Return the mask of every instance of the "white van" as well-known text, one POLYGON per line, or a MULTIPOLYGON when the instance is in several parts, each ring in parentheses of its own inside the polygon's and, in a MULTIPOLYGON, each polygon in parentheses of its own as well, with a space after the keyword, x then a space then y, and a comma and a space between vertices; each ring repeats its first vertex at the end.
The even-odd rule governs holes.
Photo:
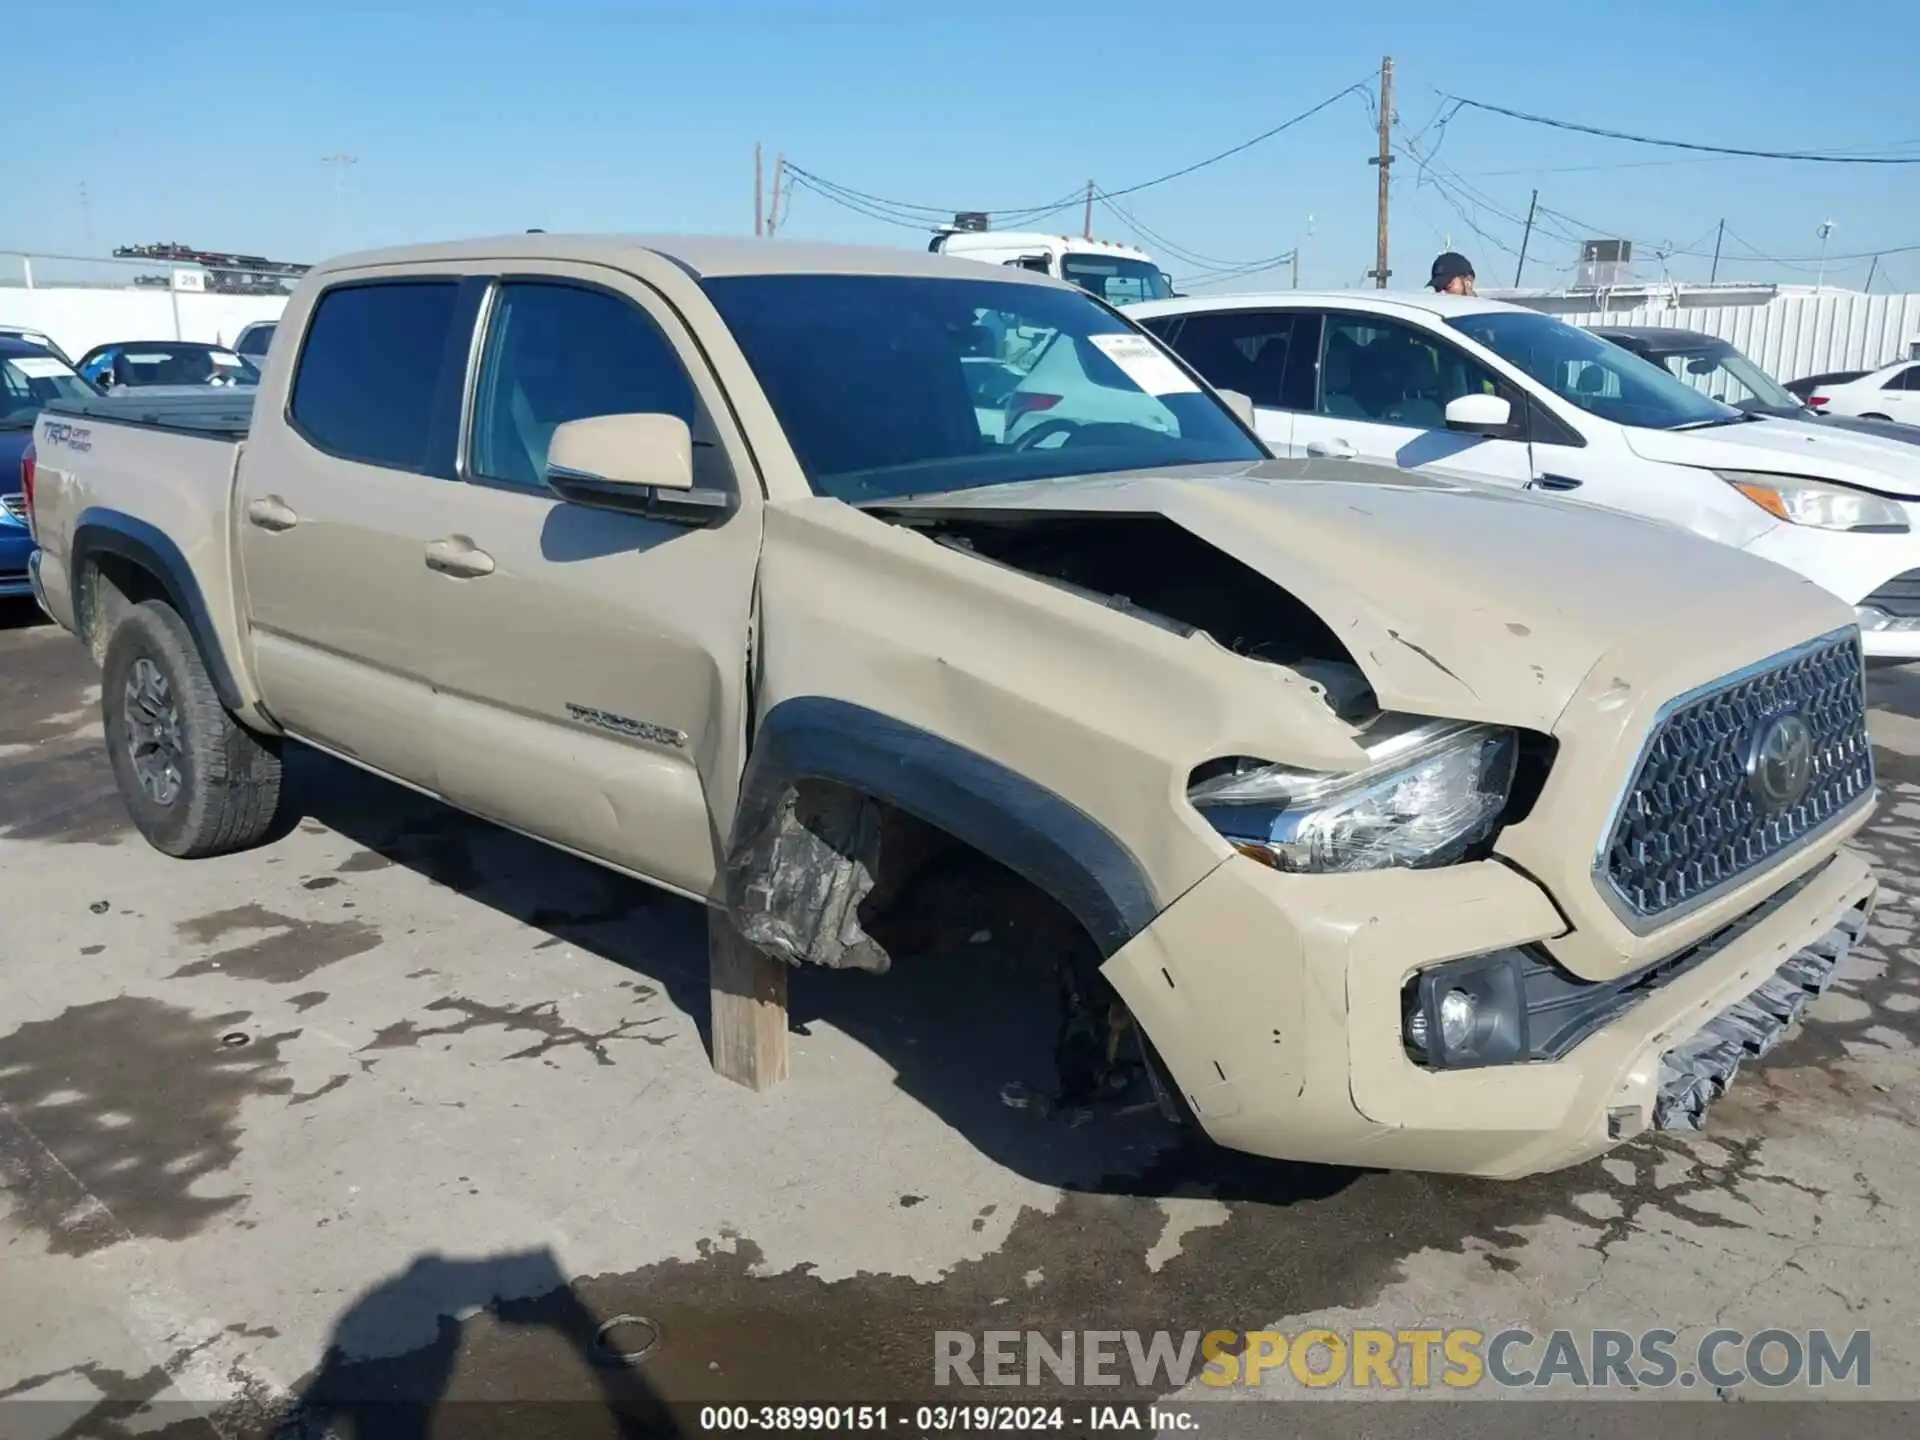
POLYGON ((936 234, 928 248, 933 252, 1031 270, 1073 283, 1115 306, 1169 298, 1174 294, 1170 280, 1147 251, 1121 243, 1036 232, 946 229, 936 234))
POLYGON ((1718 402, 1619 346, 1539 312, 1478 298, 1375 292, 1312 294, 1290 292, 1154 302, 1128 309, 1216 387, 1251 398, 1258 432, 1275 454, 1388 461, 1407 469, 1548 491, 1680 526, 1782 563, 1856 606, 1869 658, 1920 659, 1920 452, 1896 441, 1807 422, 1753 415, 1718 402))

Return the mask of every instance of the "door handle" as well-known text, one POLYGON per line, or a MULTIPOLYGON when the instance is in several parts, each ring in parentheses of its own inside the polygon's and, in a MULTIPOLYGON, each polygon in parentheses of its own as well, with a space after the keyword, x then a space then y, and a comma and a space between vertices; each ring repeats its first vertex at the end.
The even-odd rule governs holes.
POLYGON ((1540 474, 1530 481, 1528 487, 1545 491, 1564 492, 1581 488, 1583 482, 1576 478, 1551 474, 1540 474))
POLYGON ((1354 444, 1342 438, 1310 441, 1305 448, 1309 457, 1349 459, 1355 458, 1358 452, 1354 444))
POLYGON ((298 522, 297 513, 276 495, 270 495, 250 501, 246 508, 248 521, 259 528, 274 532, 282 532, 293 528, 298 522))
POLYGON ((489 554, 473 546, 472 542, 464 536, 453 536, 429 542, 425 550, 425 563, 431 570, 461 578, 478 578, 494 573, 495 561, 489 554))

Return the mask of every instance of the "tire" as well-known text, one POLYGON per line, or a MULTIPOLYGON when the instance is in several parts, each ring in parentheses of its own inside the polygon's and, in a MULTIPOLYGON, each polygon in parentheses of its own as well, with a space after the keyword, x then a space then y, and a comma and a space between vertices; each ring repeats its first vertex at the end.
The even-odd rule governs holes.
POLYGON ((1862 414, 1860 418, 1891 423, 1891 418, 1887 415, 1876 412, 1862 414))
POLYGON ((176 611, 162 601, 147 600, 122 611, 108 639, 102 671, 102 705, 106 745, 118 787, 134 825, 154 848, 177 858, 202 858, 254 847, 270 834, 280 799, 282 768, 277 744, 240 726, 222 705, 190 631, 176 611))

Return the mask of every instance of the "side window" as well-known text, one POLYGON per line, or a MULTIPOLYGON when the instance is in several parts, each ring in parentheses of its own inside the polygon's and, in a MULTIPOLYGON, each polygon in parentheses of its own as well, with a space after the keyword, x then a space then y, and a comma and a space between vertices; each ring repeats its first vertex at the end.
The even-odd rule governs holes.
POLYGON ((514 282, 501 285, 495 300, 475 397, 469 468, 475 476, 542 489, 548 446, 556 426, 576 419, 622 413, 669 413, 695 424, 695 391, 671 343, 641 308, 608 292, 555 283, 514 282))
POLYGON ((1887 391, 1902 390, 1908 391, 1920 390, 1920 365, 1911 366, 1891 377, 1883 384, 1882 389, 1887 391))
POLYGON ((1320 412, 1330 416, 1424 429, 1442 429, 1445 424, 1445 406, 1452 400, 1468 394, 1506 394, 1518 408, 1521 399, 1501 386, 1494 375, 1475 360, 1419 329, 1383 317, 1335 315, 1328 318, 1320 412))
POLYGON ((1180 315, 1171 315, 1137 319, 1137 323, 1154 334, 1164 343, 1173 345, 1182 327, 1182 321, 1187 317, 1180 315))
POLYGON ((1232 310, 1188 316, 1178 335, 1176 350, 1216 388, 1237 391, 1248 396, 1257 406, 1294 410, 1312 409, 1319 334, 1319 315, 1305 311, 1232 310))
POLYGON ((333 456, 393 469, 422 472, 428 468, 433 414, 456 308, 457 281, 378 282, 335 288, 322 295, 307 330, 292 391, 290 415, 310 443, 333 456))

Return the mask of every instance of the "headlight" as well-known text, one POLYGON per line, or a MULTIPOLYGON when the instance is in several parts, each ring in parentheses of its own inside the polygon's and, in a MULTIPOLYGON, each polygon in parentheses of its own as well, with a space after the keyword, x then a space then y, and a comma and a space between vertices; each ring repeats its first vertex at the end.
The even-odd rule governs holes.
POLYGON ((1893 533, 1906 532, 1909 528, 1904 508, 1894 501, 1866 492, 1814 480, 1734 470, 1714 470, 1714 474, 1775 517, 1788 523, 1837 531, 1893 533))
POLYGON ((1242 853, 1285 871, 1343 872, 1446 864, 1492 833, 1505 807, 1515 768, 1517 737, 1513 731, 1464 722, 1387 716, 1363 740, 1372 764, 1356 772, 1324 773, 1243 761, 1244 768, 1200 779, 1189 788, 1189 800, 1242 853))

